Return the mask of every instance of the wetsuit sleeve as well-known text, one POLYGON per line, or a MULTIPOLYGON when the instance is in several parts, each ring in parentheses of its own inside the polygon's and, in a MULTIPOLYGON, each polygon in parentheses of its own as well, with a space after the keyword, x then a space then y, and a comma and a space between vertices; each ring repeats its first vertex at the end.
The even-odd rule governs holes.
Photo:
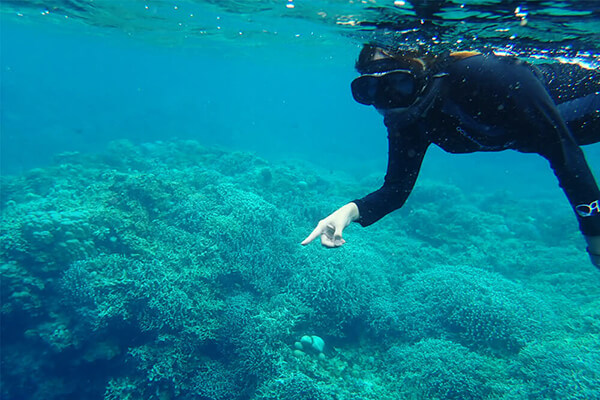
POLYGON ((581 232, 585 235, 592 236, 600 236, 600 211, 599 207, 600 191, 583 153, 554 104, 550 101, 540 101, 537 108, 539 113, 538 120, 542 125, 538 129, 555 133, 548 136, 544 135, 545 139, 540 141, 540 154, 548 160, 561 186, 576 214, 581 232))
POLYGON ((356 221, 363 226, 371 225, 389 213, 401 207, 409 196, 415 184, 428 143, 415 131, 407 129, 400 134, 389 131, 388 138, 389 144, 387 173, 385 177, 383 186, 379 189, 360 199, 353 201, 358 206, 360 218, 356 221))

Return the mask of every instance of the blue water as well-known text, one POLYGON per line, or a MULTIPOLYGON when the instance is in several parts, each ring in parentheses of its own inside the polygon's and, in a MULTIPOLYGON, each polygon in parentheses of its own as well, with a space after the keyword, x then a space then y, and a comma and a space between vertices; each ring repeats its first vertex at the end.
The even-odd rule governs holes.
POLYGON ((55 27, 23 26, 7 21, 2 25, 3 117, 3 168, 8 171, 47 162, 53 153, 63 151, 89 151, 105 145, 111 140, 127 137, 136 142, 162 140, 174 137, 198 139, 204 143, 252 151, 281 159, 298 156, 318 160, 325 152, 339 161, 342 153, 354 158, 366 154, 371 158, 381 147, 364 138, 364 132, 369 132, 369 137, 385 137, 374 112, 354 104, 347 84, 355 75, 352 67, 358 46, 346 43, 332 55, 329 47, 324 54, 296 55, 292 49, 278 54, 265 47, 237 51, 226 44, 204 48, 159 46, 133 40, 118 34, 101 37, 74 32, 64 33, 55 27))
MULTIPOLYGON (((364 41, 404 37, 448 47, 505 50, 531 60, 568 59, 597 69, 599 64, 597 6, 596 2, 449 2, 435 20, 441 39, 414 28, 422 24, 406 2, 275 1, 271 2, 137 1, 36 1, 5 1, 0 16, 0 146, 1 190, 0 271, 2 275, 2 399, 196 399, 200 400, 467 399, 600 399, 600 272, 589 263, 574 215, 547 162, 537 155, 512 152, 453 155, 431 146, 407 206, 368 228, 349 226, 343 235, 349 243, 336 251, 298 245, 317 222, 336 208, 379 187, 387 162, 387 136, 380 114, 353 101, 349 85, 355 76, 354 63, 364 41), (398 30, 372 28, 393 22, 398 30)), ((592 172, 600 178, 600 144, 583 147, 592 172)))
MULTIPOLYGON (((288 46, 235 46, 228 42, 211 43, 205 48, 198 46, 167 46, 133 39, 119 32, 109 31, 100 36, 96 31, 68 29, 50 25, 23 25, 6 18, 2 25, 2 153, 1 166, 4 173, 15 173, 50 162, 54 154, 66 151, 97 151, 113 140, 127 138, 137 143, 174 138, 194 138, 205 144, 250 151, 268 158, 282 160, 299 157, 330 168, 361 174, 376 173, 385 168, 387 143, 382 118, 378 113, 353 101, 348 84, 356 75, 353 65, 360 48, 360 43, 341 38, 335 43, 307 49, 305 45, 292 43, 288 46)), ((464 178, 476 185, 499 181, 531 187, 528 182, 542 180, 542 186, 548 186, 554 179, 534 157, 510 153, 477 155, 448 155, 435 148, 431 148, 421 176, 447 174, 458 185, 464 178), (437 167, 451 163, 452 168, 437 167)), ((600 151, 598 145, 585 148, 593 171, 600 171, 600 151)))

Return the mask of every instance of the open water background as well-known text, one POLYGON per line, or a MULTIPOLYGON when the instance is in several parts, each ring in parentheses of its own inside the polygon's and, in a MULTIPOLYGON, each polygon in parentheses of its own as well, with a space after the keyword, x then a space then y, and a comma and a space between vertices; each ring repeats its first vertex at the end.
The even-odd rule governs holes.
MULTIPOLYGON (((321 218, 348 201, 376 189, 382 181, 387 155, 386 132, 378 112, 353 102, 349 87, 356 74, 353 65, 363 43, 371 40, 434 50, 477 50, 516 55, 533 62, 575 62, 592 69, 600 66, 600 4, 596 1, 424 1, 423 5, 441 4, 437 13, 406 1, 273 0, 269 1, 135 0, 1 0, 0 5, 0 152, 1 393, 2 399, 386 400, 409 399, 600 399, 600 273, 589 263, 575 218, 549 166, 541 157, 513 152, 455 155, 430 147, 414 191, 405 207, 365 230, 353 225, 345 231, 346 245, 334 251, 298 244, 321 218)), ((600 144, 583 148, 594 173, 600 177, 600 144)))

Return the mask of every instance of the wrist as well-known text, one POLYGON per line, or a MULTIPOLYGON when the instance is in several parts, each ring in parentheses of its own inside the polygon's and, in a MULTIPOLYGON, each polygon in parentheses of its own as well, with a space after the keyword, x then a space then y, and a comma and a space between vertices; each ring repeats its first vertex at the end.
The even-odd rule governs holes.
POLYGON ((600 255, 600 236, 585 236, 586 241, 588 245, 588 251, 591 255, 592 254, 600 255))
POLYGON ((349 222, 353 222, 359 219, 360 215, 358 207, 355 202, 351 202, 344 206, 348 208, 348 216, 349 222))
POLYGON ((585 236, 586 241, 588 245, 587 249, 586 249, 590 257, 592 264, 596 266, 596 267, 600 267, 600 236, 585 236))

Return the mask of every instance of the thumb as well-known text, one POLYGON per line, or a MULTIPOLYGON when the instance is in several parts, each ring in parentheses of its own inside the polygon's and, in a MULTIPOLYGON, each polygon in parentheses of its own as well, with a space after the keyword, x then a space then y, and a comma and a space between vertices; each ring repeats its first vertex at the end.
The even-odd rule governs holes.
POLYGON ((343 233, 343 228, 339 225, 335 227, 334 235, 333 236, 333 240, 336 245, 340 245, 344 243, 345 242, 342 237, 343 233))
POLYGON ((341 239, 342 237, 343 232, 343 228, 339 225, 335 227, 334 235, 334 239, 341 239))

